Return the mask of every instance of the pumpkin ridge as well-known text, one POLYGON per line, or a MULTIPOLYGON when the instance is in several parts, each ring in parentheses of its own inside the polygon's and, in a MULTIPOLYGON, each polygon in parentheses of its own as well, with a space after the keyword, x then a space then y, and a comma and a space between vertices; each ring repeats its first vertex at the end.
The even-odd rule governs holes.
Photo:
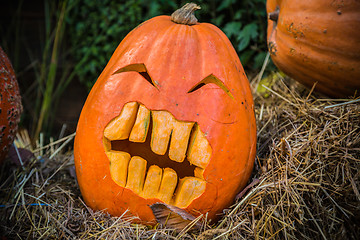
MULTIPOLYGON (((241 68, 235 73, 241 77, 242 77, 240 71, 244 72, 242 65, 238 56, 234 49, 231 49, 229 43, 231 44, 230 40, 226 36, 223 32, 214 25, 206 23, 204 23, 208 26, 221 38, 224 44, 227 48, 228 55, 233 58, 237 58, 237 62, 235 62, 236 68, 241 68)), ((247 159, 254 159, 256 152, 256 125, 252 125, 251 123, 255 122, 255 116, 251 114, 248 114, 248 128, 254 129, 254 132, 248 131, 248 138, 252 139, 251 142, 254 142, 246 158, 247 159)), ((244 98, 251 101, 247 103, 245 99, 245 104, 249 104, 252 108, 252 112, 254 109, 251 90, 249 85, 245 83, 248 82, 245 73, 244 75, 246 79, 246 82, 242 81, 240 83, 240 90, 241 96, 249 96, 244 98)), ((252 165, 251 170, 253 167, 253 162, 247 161, 245 165, 244 169, 248 169, 250 163, 252 165)), ((243 179, 248 179, 250 176, 252 171, 248 171, 248 176, 243 179)), ((246 181, 240 185, 245 185, 247 180, 246 181)), ((236 121, 231 123, 232 124, 236 123, 236 121)), ((231 91, 231 86, 228 86, 230 89, 231 91)), ((246 111, 251 112, 249 109, 246 111)), ((214 121, 216 120, 211 119, 214 121)), ((226 124, 228 123, 223 123, 226 124)), ((244 134, 246 133, 241 133, 244 134)))
MULTIPOLYGON (((226 37, 223 32, 214 25, 206 23, 203 24, 203 29, 207 29, 208 33, 209 33, 209 31, 216 33, 217 36, 221 39, 223 43, 224 44, 221 45, 226 46, 226 51, 229 56, 229 58, 237 58, 237 62, 235 63, 234 64, 236 68, 241 68, 237 70, 241 70, 243 71, 243 68, 240 63, 240 60, 237 54, 234 50, 230 48, 229 44, 231 44, 231 43, 226 37)), ((241 80, 241 93, 244 95, 248 95, 247 90, 246 92, 247 87, 245 83, 241 80)), ((229 78, 228 76, 221 80, 224 82, 231 92, 235 91, 233 89, 232 91, 232 86, 228 86, 226 82, 229 78)), ((241 75, 238 71, 237 74, 241 75)), ((233 93, 234 96, 237 93, 233 93)), ((209 36, 213 34, 209 34, 208 34, 209 36)))
MULTIPOLYGON (((175 24, 165 28, 159 33, 155 39, 150 39, 157 44, 151 44, 147 53, 144 57, 144 61, 150 73, 154 70, 154 65, 149 63, 157 62, 156 69, 157 75, 163 76, 165 75, 169 75, 169 68, 165 66, 169 65, 171 55, 167 53, 166 54, 166 50, 171 48, 172 43, 173 39, 173 32, 177 30, 175 24), (159 55, 154 55, 153 52, 159 53, 159 55)), ((162 89, 164 85, 163 81, 165 81, 168 79, 160 79, 156 76, 153 81, 158 81, 159 89, 162 89)))
MULTIPOLYGON (((189 85, 189 89, 191 84, 189 81, 181 81, 185 75, 188 80, 192 79, 196 81, 198 80, 199 70, 197 68, 190 71, 187 69, 187 65, 195 63, 198 65, 201 58, 198 57, 194 60, 194 50, 198 52, 199 46, 195 37, 196 31, 192 27, 184 25, 176 24, 174 22, 174 25, 170 27, 163 33, 164 37, 156 40, 160 43, 150 52, 157 52, 162 57, 156 59, 157 65, 156 67, 158 75, 163 76, 168 76, 172 78, 178 78, 177 81, 170 81, 170 79, 156 79, 163 83, 163 91, 169 88, 174 89, 174 91, 184 84, 189 85), (178 66, 176 67, 169 68, 168 66, 178 66), (172 72, 172 68, 177 71, 172 72), (185 38, 185 44, 180 44, 184 42, 185 38)), ((185 95, 187 91, 183 91, 178 93, 185 95)), ((148 61, 152 62, 156 60, 149 59, 148 61)))
MULTIPOLYGON (((356 57, 352 58, 348 59, 348 58, 342 60, 341 62, 337 61, 339 55, 348 56, 342 51, 336 52, 330 49, 329 52, 326 47, 321 47, 321 45, 308 44, 304 39, 304 41, 297 39, 295 44, 291 42, 292 38, 290 36, 288 41, 284 40, 287 38, 282 38, 278 36, 278 42, 277 46, 283 49, 289 49, 290 52, 293 48, 294 55, 289 54, 283 57, 287 58, 287 61, 293 61, 295 62, 302 58, 302 52, 305 48, 312 49, 317 49, 312 54, 310 59, 303 57, 302 61, 307 61, 314 64, 311 66, 306 66, 302 72, 302 74, 306 74, 306 69, 310 68, 314 69, 313 75, 325 75, 329 77, 333 75, 332 71, 328 71, 323 68, 324 71, 322 73, 314 70, 319 68, 316 63, 325 63, 334 68, 343 69, 353 65, 353 61, 359 59, 356 57), (300 42, 304 43, 299 53, 299 48, 290 47, 300 42), (324 55, 329 56, 324 60, 324 55)), ((292 67, 295 69, 301 67, 296 64, 292 67)), ((280 32, 280 34, 284 36, 289 36, 280 32)), ((307 76, 311 77, 311 75, 307 76)))
MULTIPOLYGON (((355 52, 346 52, 342 49, 330 47, 320 43, 318 44, 311 43, 308 38, 297 38, 295 41, 291 35, 283 33, 282 31, 277 31, 275 38, 277 39, 277 42, 282 44, 286 46, 285 48, 289 49, 289 51, 298 51, 299 47, 295 48, 291 47, 300 43, 303 45, 303 46, 300 51, 304 51, 304 48, 315 49, 315 51, 321 54, 325 54, 329 56, 329 58, 338 59, 340 54, 343 57, 350 58, 350 62, 355 60, 359 60, 360 54, 355 52)), ((351 65, 348 63, 344 64, 342 65, 351 65)), ((349 60, 345 59, 345 62, 349 60)))
POLYGON ((141 24, 137 27, 138 31, 134 31, 135 29, 126 35, 114 52, 112 56, 122 56, 128 53, 132 49, 137 48, 137 51, 134 52, 133 55, 137 55, 140 51, 143 59, 127 59, 124 61, 119 62, 119 57, 114 59, 115 60, 109 62, 113 63, 112 70, 114 72, 116 68, 118 69, 124 66, 130 64, 135 60, 140 63, 144 63, 148 67, 145 61, 152 51, 151 52, 151 48, 155 45, 151 43, 158 40, 156 39, 164 33, 162 32, 168 28, 173 24, 169 20, 169 16, 159 16, 148 20, 141 24), (142 48, 150 48, 150 51, 142 51, 141 47, 142 48), (153 27, 149 29, 151 30, 141 31, 147 27, 153 27), (139 41, 146 43, 138 46, 138 44, 139 41), (153 21, 157 22, 155 28, 153 23, 153 21), (121 63, 123 66, 120 66, 121 63))

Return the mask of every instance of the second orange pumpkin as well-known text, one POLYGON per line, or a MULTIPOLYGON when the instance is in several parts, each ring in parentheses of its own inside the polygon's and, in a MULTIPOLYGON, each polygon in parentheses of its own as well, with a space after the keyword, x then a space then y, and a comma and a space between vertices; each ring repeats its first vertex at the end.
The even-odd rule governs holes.
POLYGON ((319 0, 304 0, 300 1, 292 0, 267 0, 267 11, 269 16, 267 37, 269 50, 273 61, 277 67, 291 77, 311 88, 317 82, 316 90, 333 97, 346 97, 360 95, 360 1, 354 0, 337 1, 319 0))

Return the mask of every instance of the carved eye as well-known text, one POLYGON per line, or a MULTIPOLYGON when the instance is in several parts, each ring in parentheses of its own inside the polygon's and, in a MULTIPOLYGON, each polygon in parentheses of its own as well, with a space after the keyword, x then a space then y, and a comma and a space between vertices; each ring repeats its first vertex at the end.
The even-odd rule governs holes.
POLYGON ((113 75, 124 72, 138 72, 142 77, 156 88, 158 89, 156 82, 151 78, 147 70, 145 65, 143 63, 140 63, 136 64, 130 64, 121 68, 120 69, 113 73, 113 75))
POLYGON ((233 99, 235 99, 234 98, 232 94, 228 88, 222 81, 212 74, 209 75, 199 82, 188 91, 188 93, 191 93, 197 90, 207 84, 211 83, 215 84, 221 88, 223 90, 224 90, 227 95, 233 99))

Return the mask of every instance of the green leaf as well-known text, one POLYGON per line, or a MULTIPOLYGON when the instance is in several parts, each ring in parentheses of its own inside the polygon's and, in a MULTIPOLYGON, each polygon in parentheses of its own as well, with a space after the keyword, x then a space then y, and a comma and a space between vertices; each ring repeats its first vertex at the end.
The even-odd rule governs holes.
POLYGON ((251 39, 256 39, 256 38, 258 35, 258 28, 256 24, 257 23, 252 23, 245 25, 245 26, 240 32, 238 37, 239 43, 237 49, 239 51, 241 51, 245 49, 249 44, 251 39))
POLYGON ((227 23, 223 29, 225 33, 229 38, 236 35, 240 32, 242 26, 241 22, 230 22, 228 23, 227 23))
POLYGON ((240 54, 240 60, 243 66, 247 66, 251 59, 254 53, 254 51, 250 50, 246 50, 240 54))
POLYGON ((261 52, 257 54, 256 55, 254 59, 254 65, 253 67, 254 69, 261 68, 264 62, 265 58, 267 54, 267 52, 261 52))
POLYGON ((225 16, 223 15, 219 15, 218 17, 212 20, 212 23, 216 25, 217 26, 223 25, 222 24, 223 20, 225 16))
POLYGON ((217 11, 221 11, 227 8, 231 7, 231 5, 237 0, 223 0, 217 9, 217 11))
POLYGON ((241 19, 243 14, 241 10, 239 10, 235 13, 234 18, 236 20, 240 20, 241 19))
POLYGON ((240 39, 237 49, 239 51, 241 51, 245 49, 249 44, 250 40, 250 36, 246 35, 243 35, 240 39))

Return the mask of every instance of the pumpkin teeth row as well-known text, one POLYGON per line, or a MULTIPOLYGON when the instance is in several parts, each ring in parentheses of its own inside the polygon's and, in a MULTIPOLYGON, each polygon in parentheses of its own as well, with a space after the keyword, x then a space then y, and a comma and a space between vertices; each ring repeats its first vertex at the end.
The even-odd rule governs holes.
POLYGON ((106 153, 110 161, 110 171, 112 179, 120 186, 130 189, 137 194, 145 198, 156 198, 166 203, 181 207, 185 207, 191 203, 191 201, 201 195, 205 190, 205 183, 203 175, 204 170, 210 159, 212 149, 198 125, 193 122, 177 121, 172 114, 166 111, 152 111, 148 109, 143 105, 136 102, 130 102, 125 104, 119 116, 113 119, 104 129, 104 140, 106 153), (146 140, 150 126, 151 119, 152 121, 152 127, 150 145, 151 151, 158 155, 165 155, 168 148, 169 159, 180 163, 187 159, 191 164, 196 166, 194 170, 194 177, 184 177, 178 181, 178 175, 173 169, 166 167, 163 169, 156 165, 150 166, 147 172, 147 160, 137 156, 130 156, 130 154, 124 151, 116 151, 110 148, 111 141, 123 140, 127 140, 131 142, 144 143, 146 140))
POLYGON ((110 174, 115 183, 121 186, 131 190, 135 193, 144 198, 155 198, 159 199, 165 203, 184 208, 190 204, 193 200, 201 195, 205 190, 206 183, 204 180, 194 177, 186 177, 178 181, 178 177, 176 173, 173 169, 169 168, 162 169, 155 165, 151 166, 146 174, 147 161, 141 157, 135 156, 131 157, 129 153, 118 151, 113 151, 111 150, 106 152, 107 155, 110 161, 110 174))

